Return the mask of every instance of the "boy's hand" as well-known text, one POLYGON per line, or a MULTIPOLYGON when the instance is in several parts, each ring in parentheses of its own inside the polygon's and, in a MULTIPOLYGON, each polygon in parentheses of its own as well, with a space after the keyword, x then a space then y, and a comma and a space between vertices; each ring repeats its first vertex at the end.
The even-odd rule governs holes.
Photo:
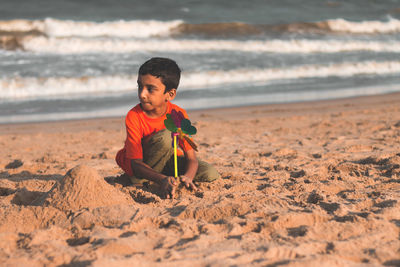
POLYGON ((169 198, 173 199, 175 194, 175 190, 177 185, 177 182, 175 178, 171 176, 169 176, 162 180, 161 184, 160 184, 163 196, 164 197, 168 199, 169 198))
POLYGON ((187 188, 192 189, 194 191, 198 190, 196 189, 198 188, 194 185, 193 180, 184 175, 181 175, 180 178, 181 180, 187 188))

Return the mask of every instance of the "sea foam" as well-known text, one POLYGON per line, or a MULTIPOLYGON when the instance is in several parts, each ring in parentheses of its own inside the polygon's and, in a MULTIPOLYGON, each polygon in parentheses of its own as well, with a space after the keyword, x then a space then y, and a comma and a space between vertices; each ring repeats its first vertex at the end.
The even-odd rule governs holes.
POLYGON ((17 20, 0 21, 0 31, 11 32, 24 32, 37 31, 49 37, 71 37, 75 36, 84 37, 98 37, 102 36, 130 38, 146 38, 154 36, 166 36, 174 34, 183 34, 220 35, 249 35, 267 33, 271 31, 308 32, 334 32, 356 34, 383 34, 400 32, 400 20, 394 18, 390 18, 386 21, 350 21, 341 18, 323 21, 311 22, 299 22, 281 25, 270 25, 250 24, 238 22, 211 23, 201 24, 191 24, 181 20, 160 21, 158 20, 135 20, 127 21, 123 20, 98 22, 84 21, 62 20, 51 18, 47 18, 42 20, 25 20, 21 19, 17 20))
MULTIPOLYGON (((287 81, 308 78, 341 77, 350 77, 354 75, 391 75, 400 73, 400 61, 386 61, 382 62, 368 61, 363 62, 350 62, 326 65, 322 64, 307 65, 303 65, 291 68, 244 69, 237 69, 225 71, 220 70, 197 72, 191 72, 183 73, 179 91, 188 90, 197 90, 224 85, 240 84, 247 85, 249 82, 253 84, 261 83, 266 84, 283 80, 287 81)), ((3 78, 0 82, 0 101, 14 101, 20 99, 72 98, 78 98, 85 94, 90 94, 91 97, 102 96, 105 94, 118 94, 136 90, 137 75, 120 75, 116 76, 86 77, 67 78, 63 77, 39 78, 30 77, 26 78, 3 78)))
POLYGON ((20 20, 0 21, 0 31, 6 31, 11 32, 15 31, 20 32, 38 31, 49 37, 70 37, 74 36, 87 37, 97 37, 101 36, 118 37, 127 37, 146 38, 152 36, 157 36, 168 35, 172 29, 184 22, 180 20, 166 21, 148 20, 144 20, 124 21, 124 20, 104 22, 75 21, 69 20, 62 20, 47 18, 48 19, 31 21, 27 20, 20 20))
POLYGON ((151 52, 158 51, 200 52, 207 51, 230 51, 253 52, 290 53, 334 53, 350 51, 396 52, 400 52, 400 41, 368 41, 346 40, 311 40, 303 39, 263 41, 255 40, 242 41, 236 40, 193 40, 185 39, 181 40, 173 39, 146 39, 142 40, 122 39, 100 39, 68 38, 64 39, 40 37, 32 37, 24 40, 21 46, 27 51, 46 53, 75 54, 84 53, 122 53, 142 51, 147 51, 151 52))
POLYGON ((327 23, 331 31, 341 32, 354 33, 365 33, 369 34, 376 33, 395 33, 400 31, 400 20, 395 19, 391 18, 387 21, 368 21, 354 22, 342 19, 327 20, 327 23))

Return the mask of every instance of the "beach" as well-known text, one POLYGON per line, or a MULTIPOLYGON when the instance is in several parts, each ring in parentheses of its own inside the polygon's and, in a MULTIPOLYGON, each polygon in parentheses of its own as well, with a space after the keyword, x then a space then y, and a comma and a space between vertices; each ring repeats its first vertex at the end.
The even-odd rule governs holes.
POLYGON ((322 101, 189 111, 190 118, 199 131, 194 138, 199 147, 198 157, 214 165, 223 177, 215 182, 198 184, 199 191, 195 193, 179 186, 175 200, 160 199, 157 185, 132 186, 115 163, 115 155, 125 142, 124 117, 0 125, 0 261, 3 266, 250 266, 399 266, 400 262, 400 111, 400 93, 322 101))

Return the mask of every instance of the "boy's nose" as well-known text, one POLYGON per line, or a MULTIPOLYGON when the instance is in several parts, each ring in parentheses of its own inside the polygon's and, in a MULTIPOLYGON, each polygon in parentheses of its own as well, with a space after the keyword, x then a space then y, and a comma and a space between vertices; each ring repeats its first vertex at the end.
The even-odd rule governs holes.
POLYGON ((143 87, 143 89, 139 91, 139 96, 141 99, 145 99, 147 96, 147 92, 146 94, 147 89, 146 91, 143 87))

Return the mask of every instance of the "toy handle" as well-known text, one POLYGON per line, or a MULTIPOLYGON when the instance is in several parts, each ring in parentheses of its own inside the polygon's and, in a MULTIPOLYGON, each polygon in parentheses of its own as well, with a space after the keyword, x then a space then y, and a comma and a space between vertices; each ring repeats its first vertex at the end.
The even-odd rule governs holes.
POLYGON ((177 139, 178 133, 173 133, 174 152, 174 166, 175 174, 175 178, 178 178, 178 169, 177 152, 177 139))

